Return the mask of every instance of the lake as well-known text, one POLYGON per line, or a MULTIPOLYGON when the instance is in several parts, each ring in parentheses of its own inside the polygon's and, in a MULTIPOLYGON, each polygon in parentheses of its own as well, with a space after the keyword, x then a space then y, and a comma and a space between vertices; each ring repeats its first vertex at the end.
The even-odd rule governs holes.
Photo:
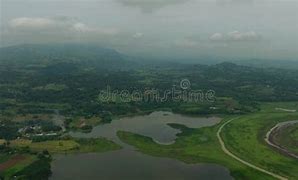
POLYGON ((165 179, 178 180, 213 179, 217 180, 234 179, 229 175, 229 171, 225 167, 213 164, 186 164, 180 161, 173 159, 149 156, 136 151, 133 147, 124 143, 117 137, 116 132, 122 130, 140 134, 153 138, 157 143, 168 144, 175 142, 176 136, 180 131, 167 125, 169 123, 176 123, 185 125, 192 128, 197 128, 215 125, 220 122, 220 118, 215 117, 203 118, 184 116, 167 112, 154 112, 148 115, 122 118, 118 120, 113 120, 111 124, 100 125, 94 128, 91 133, 86 134, 75 132, 69 133, 73 136, 78 137, 105 137, 123 146, 121 150, 103 153, 76 154, 68 155, 58 155, 54 157, 55 159, 52 164, 53 175, 50 179, 54 180, 67 179, 75 180, 84 179, 92 180, 99 179, 116 180, 120 179, 122 180, 165 179))

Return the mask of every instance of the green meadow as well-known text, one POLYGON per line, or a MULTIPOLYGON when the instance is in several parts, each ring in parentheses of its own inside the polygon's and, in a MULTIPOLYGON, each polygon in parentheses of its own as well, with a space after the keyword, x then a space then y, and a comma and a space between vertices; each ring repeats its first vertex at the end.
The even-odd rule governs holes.
MULTIPOLYGON (((264 138, 267 131, 272 127, 279 122, 298 119, 298 113, 292 113, 280 111, 275 109, 277 105, 283 108, 296 107, 291 104, 283 103, 274 104, 272 103, 262 104, 262 111, 246 115, 236 116, 236 119, 232 121, 223 128, 221 135, 228 150, 240 158, 254 165, 284 177, 291 179, 298 179, 298 165, 297 160, 284 156, 274 149, 270 147, 265 143, 264 138)), ((237 179, 275 179, 275 178, 245 165, 230 157, 222 151, 220 144, 216 136, 219 127, 226 121, 235 117, 225 116, 221 123, 215 126, 196 129, 191 129, 181 125, 175 124, 169 124, 169 125, 182 131, 175 143, 171 145, 161 145, 154 142, 151 138, 128 132, 119 131, 117 134, 122 141, 134 146, 143 153, 155 156, 168 157, 178 159, 187 163, 214 163, 222 165, 226 167, 230 170, 232 176, 237 179)))

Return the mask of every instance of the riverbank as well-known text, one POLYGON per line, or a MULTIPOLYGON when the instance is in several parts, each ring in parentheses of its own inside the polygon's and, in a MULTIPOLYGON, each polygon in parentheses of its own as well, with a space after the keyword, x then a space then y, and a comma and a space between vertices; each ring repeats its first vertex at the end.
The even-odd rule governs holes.
POLYGON ((51 171, 52 156, 56 154, 62 154, 64 155, 69 154, 100 153, 118 150, 122 148, 121 146, 111 141, 104 138, 90 138, 86 139, 76 138, 67 137, 67 138, 56 140, 52 140, 37 142, 32 142, 31 140, 21 139, 14 140, 7 143, 7 145, 0 148, 0 178, 9 179, 13 177, 29 179, 37 178, 34 179, 48 179, 52 172, 51 171))
MULTIPOLYGON (((87 138, 94 137, 105 137, 123 146, 123 150, 98 154, 86 154, 70 155, 59 157, 53 164, 53 179, 62 179, 74 176, 70 173, 79 169, 83 171, 79 172, 75 179, 89 179, 119 179, 119 177, 125 177, 125 179, 182 179, 191 180, 203 178, 204 179, 210 178, 219 180, 220 179, 229 180, 233 179, 230 175, 229 170, 221 165, 214 163, 187 164, 174 158, 167 158, 168 155, 156 157, 147 155, 133 147, 117 136, 117 131, 127 131, 131 133, 135 133, 150 137, 155 141, 159 142, 161 146, 178 141, 179 141, 181 132, 187 133, 182 127, 192 127, 198 129, 206 127, 211 127, 220 123, 221 118, 215 117, 202 118, 185 116, 178 114, 174 114, 170 112, 157 111, 146 115, 127 117, 113 121, 109 124, 102 125, 94 128, 92 132, 88 134, 79 133, 71 134, 75 137, 83 137, 87 138), (88 164, 88 169, 74 163, 79 161, 82 164, 88 164)), ((206 142, 210 138, 202 136, 201 141, 206 142)), ((188 133, 192 133, 190 130, 188 133)))
POLYGON ((41 152, 45 150, 52 154, 57 154, 78 153, 86 153, 99 152, 103 152, 121 149, 121 146, 111 141, 104 138, 91 138, 85 139, 68 137, 63 139, 46 141, 38 142, 34 142, 30 140, 22 139, 21 139, 10 141, 10 146, 16 148, 27 148, 35 152, 41 152))
MULTIPOLYGON (((170 114, 158 113, 153 115, 127 118, 116 120, 109 124, 98 127, 95 132, 89 134, 85 134, 87 139, 97 137, 112 137, 108 141, 113 141, 116 137, 116 142, 120 141, 128 146, 132 146, 135 148, 124 148, 119 151, 115 151, 118 156, 122 158, 127 154, 134 155, 129 157, 140 158, 147 154, 154 157, 177 159, 188 164, 200 165, 200 163, 205 163, 223 166, 229 169, 230 175, 236 179, 275 179, 275 178, 263 172, 265 171, 272 172, 278 176, 290 179, 298 179, 298 168, 297 161, 281 154, 275 151, 267 145, 264 139, 267 133, 273 126, 282 121, 286 121, 298 119, 298 113, 284 112, 274 109, 275 105, 269 104, 265 104, 261 112, 238 116, 237 119, 226 124, 229 120, 236 116, 227 116, 221 121, 215 121, 209 125, 211 119, 204 121, 197 118, 192 120, 180 115, 175 115, 178 120, 174 121, 170 114), (241 162, 227 154, 223 149, 217 135, 219 131, 223 142, 227 151, 234 155, 244 162, 241 162), (186 124, 182 125, 187 118, 189 122, 196 123, 208 122, 205 127, 199 126, 187 127, 186 124), (160 123, 155 124, 154 120, 158 119, 156 115, 161 119, 165 129, 159 129, 155 127, 162 127, 160 123), (250 164, 264 170, 261 171, 246 164, 250 164), (156 143, 156 140, 162 140, 160 144, 156 143), (165 142, 172 142, 169 144, 161 144, 165 142)), ((95 159, 104 162, 106 159, 105 154, 73 154, 83 152, 105 152, 111 149, 104 149, 105 145, 87 140, 83 142, 79 142, 72 139, 72 145, 67 148, 68 144, 62 143, 62 147, 67 149, 59 150, 53 149, 51 153, 59 152, 71 154, 65 157, 70 159, 71 164, 77 162, 88 164, 92 161, 94 167, 84 177, 91 173, 97 172, 98 163, 95 159), (80 148, 76 147, 80 144, 80 148)), ((115 163, 118 159, 113 159, 113 152, 108 152, 111 163, 109 167, 114 170, 115 163)), ((44 144, 37 145, 31 142, 29 146, 37 148, 46 147, 44 144)), ((59 170, 64 164, 54 166, 59 170)), ((80 165, 76 164, 73 168, 80 168, 80 165)), ((128 160, 124 158, 122 163, 127 163, 128 160)), ((114 171, 110 174, 106 174, 108 178, 114 171)), ((55 146, 60 142, 54 142, 55 146)), ((145 156, 153 164, 151 159, 145 156)), ((137 165, 131 169, 136 169, 137 165)), ((73 172, 70 168, 69 173, 73 172)), ((60 179, 58 174, 57 179, 60 179)), ((142 159, 138 161, 143 162, 142 159)))
MULTIPOLYGON (((222 131, 222 139, 225 143, 227 149, 236 156, 253 165, 284 178, 294 179, 298 179, 298 168, 297 161, 281 154, 275 151, 266 145, 264 138, 267 132, 275 124, 282 121, 292 120, 298 118, 298 113, 288 112, 281 112, 275 109, 276 105, 273 103, 267 103, 262 105, 261 111, 257 113, 253 113, 246 115, 242 115, 234 121, 228 124, 222 131)), ((188 128, 184 126, 177 125, 176 128, 178 128, 183 132, 178 135, 179 137, 175 143, 170 145, 162 145, 155 143, 153 139, 135 133, 119 131, 118 135, 121 140, 137 148, 140 152, 156 156, 175 158, 188 163, 213 163, 220 164, 229 168, 232 176, 237 179, 275 179, 275 178, 241 163, 224 153, 217 138, 216 134, 221 125, 232 118, 227 116, 220 124, 211 127, 207 127, 196 129, 188 128)), ((279 103, 279 107, 285 105, 285 108, 290 105, 283 103, 279 103)))
MULTIPOLYGON (((148 137, 129 132, 119 131, 117 134, 121 140, 137 148, 137 150, 145 154, 148 154, 153 156, 174 158, 189 164, 204 163, 218 164, 226 167, 230 170, 230 174, 236 179, 255 179, 260 178, 267 179, 271 179, 270 177, 256 170, 250 168, 236 161, 230 157, 225 154, 221 149, 220 144, 217 139, 216 134, 218 128, 220 124, 216 125, 212 127, 207 127, 196 129, 188 128, 182 125, 176 125, 172 127, 178 128, 183 132, 178 135, 179 137, 174 144, 168 145, 163 145, 155 143, 153 139, 148 137)), ((224 123, 227 119, 223 120, 224 123)))

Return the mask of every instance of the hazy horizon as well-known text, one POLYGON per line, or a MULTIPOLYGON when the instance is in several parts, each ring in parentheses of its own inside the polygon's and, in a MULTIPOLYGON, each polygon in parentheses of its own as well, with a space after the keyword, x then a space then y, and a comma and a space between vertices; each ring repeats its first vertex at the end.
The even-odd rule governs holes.
POLYGON ((296 60, 298 56, 297 48, 298 44, 298 26, 297 22, 298 14, 297 10, 298 6, 298 1, 234 0, 150 0, 89 0, 85 1, 73 0, 29 0, 25 1, 15 0, 1 0, 1 21, 0 25, 1 35, 0 47, 20 44, 43 43, 84 43, 97 44, 103 47, 111 48, 128 55, 146 57, 184 59, 193 59, 205 57, 226 58, 280 59, 296 60))

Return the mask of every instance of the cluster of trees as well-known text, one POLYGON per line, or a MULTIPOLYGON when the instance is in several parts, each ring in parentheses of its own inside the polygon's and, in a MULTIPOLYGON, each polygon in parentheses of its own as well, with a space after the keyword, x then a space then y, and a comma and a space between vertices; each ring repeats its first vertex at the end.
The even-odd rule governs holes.
POLYGON ((15 139, 19 134, 18 131, 18 127, 16 123, 8 120, 0 120, 0 139, 11 140, 15 139))
MULTIPOLYGON (((101 112, 109 112, 114 115, 133 113, 146 110, 151 110, 155 108, 170 108, 175 111, 186 113, 199 114, 218 113, 249 112, 258 108, 255 102, 262 101, 298 101, 298 71, 294 70, 287 70, 272 68, 261 68, 242 66, 230 63, 223 63, 215 65, 187 65, 171 63, 164 63, 161 65, 158 63, 130 68, 120 68, 129 62, 122 59, 116 52, 104 49, 99 53, 93 52, 93 48, 87 47, 67 55, 63 54, 63 49, 55 48, 51 48, 52 53, 47 52, 49 47, 43 47, 41 53, 37 54, 46 57, 46 61, 37 61, 39 56, 32 55, 35 59, 20 62, 17 58, 9 63, 0 60, 0 76, 6 77, 0 79, 0 89, 1 99, 15 99, 17 103, 9 103, 4 101, 0 101, 0 106, 3 114, 10 112, 9 110, 17 106, 17 113, 23 114, 52 113, 47 109, 41 106, 33 105, 41 102, 48 103, 68 104, 68 107, 61 109, 61 113, 72 116, 102 116, 105 122, 110 122, 110 116, 107 116, 101 112), (210 107, 217 106, 224 106, 219 102, 212 104, 208 103, 202 104, 198 104, 191 110, 186 110, 181 107, 179 103, 170 101, 164 102, 112 102, 104 103, 96 101, 98 95, 101 90, 106 90, 107 86, 116 91, 126 90, 129 91, 138 90, 142 92, 146 89, 150 88, 157 89, 162 92, 171 89, 175 84, 179 89, 179 83, 182 79, 188 79, 191 83, 190 89, 204 91, 211 90, 215 91, 217 97, 227 97, 231 98, 239 104, 237 107, 227 111, 222 110, 222 108, 210 109, 210 107), (46 87, 50 84, 56 84, 68 88, 49 89, 36 87, 46 87), (109 63, 105 64, 106 68, 100 68, 105 59, 110 59, 109 63), (108 68, 110 62, 111 67, 108 68)), ((19 57, 26 47, 23 47, 16 57, 8 57, 13 58, 19 57)), ((36 53, 41 49, 36 46, 31 48, 37 48, 36 53)), ((14 51, 12 48, 8 51, 14 51)))
POLYGON ((7 143, 3 145, 0 145, 0 152, 2 155, 6 155, 12 157, 12 156, 17 154, 26 156, 27 155, 32 155, 37 157, 37 160, 36 160, 32 163, 23 169, 19 171, 16 172, 9 177, 5 176, 1 171, 0 175, 0 179, 14 179, 33 180, 48 179, 48 177, 52 174, 51 169, 51 164, 52 158, 50 154, 47 150, 43 150, 45 151, 39 153, 35 152, 32 152, 28 147, 18 148, 13 148, 9 146, 9 143, 7 143))
MULTIPOLYGON (((169 70, 160 68, 153 69, 145 69, 141 72, 133 70, 123 72, 106 70, 100 71, 81 72, 79 70, 69 74, 39 74, 39 72, 27 74, 25 72, 23 78, 18 77, 7 83, 12 84, 17 84, 21 81, 28 85, 11 87, 0 86, 0 91, 4 96, 1 98, 15 98, 19 102, 28 103, 37 102, 70 104, 69 108, 62 109, 61 113, 82 116, 89 116, 100 115, 100 112, 107 111, 113 114, 119 114, 134 113, 144 109, 167 106, 172 108, 173 102, 169 101, 165 102, 119 102, 101 103, 96 100, 100 91, 105 90, 108 85, 115 90, 126 90, 131 91, 135 89, 142 91, 146 88, 152 88, 164 91, 171 89, 174 84, 179 88, 179 80, 186 78, 190 80, 192 89, 205 91, 210 90, 215 91, 217 97, 230 97, 246 106, 239 106, 240 110, 246 112, 247 106, 251 106, 255 101, 289 101, 298 100, 298 76, 296 71, 287 71, 276 69, 261 69, 230 64, 221 64, 212 66, 196 66, 190 67, 186 65, 169 70), (57 91, 54 90, 34 89, 34 87, 45 86, 50 83, 65 84, 68 88, 57 91), (151 81, 149 83, 143 80, 151 81), (291 83, 291 87, 287 86, 291 83), (14 91, 10 90, 14 87, 14 91)), ((25 114, 52 113, 52 111, 48 110, 43 107, 23 105, 18 108, 18 113, 25 114)), ((205 103, 197 113, 209 113, 208 108, 205 103)), ((13 107, 13 105, 0 103, 0 106, 5 106, 5 108, 13 107)))
POLYGON ((20 171, 13 175, 20 179, 29 180, 35 180, 48 179, 48 178, 52 173, 51 168, 51 164, 50 164, 52 159, 47 151, 44 151, 44 152, 37 155, 38 158, 39 159, 34 162, 20 171))

